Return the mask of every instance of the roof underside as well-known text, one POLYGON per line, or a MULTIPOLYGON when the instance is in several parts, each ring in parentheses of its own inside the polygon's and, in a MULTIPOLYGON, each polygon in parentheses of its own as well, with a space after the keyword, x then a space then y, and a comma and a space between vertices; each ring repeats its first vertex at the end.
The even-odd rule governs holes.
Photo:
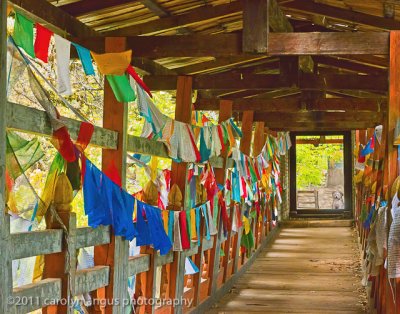
MULTIPOLYGON (((239 1, 223 0, 83 0, 49 0, 50 3, 82 22, 100 36, 136 36, 183 35, 240 34, 243 27, 242 16, 243 4, 239 1)), ((399 8, 393 1, 371 0, 321 0, 317 1, 307 0, 271 0, 276 6, 272 13, 270 8, 270 32, 379 32, 400 29, 400 22, 396 19, 400 15, 399 8)), ((133 64, 149 75, 225 75, 280 75, 288 58, 265 55, 237 56, 166 57, 134 58, 133 64)), ((198 98, 214 100, 219 98, 234 99, 242 99, 242 104, 236 108, 247 109, 243 99, 273 99, 278 99, 299 101, 300 109, 304 109, 303 100, 326 98, 362 99, 379 99, 378 111, 384 110, 387 86, 381 83, 382 88, 369 88, 368 84, 354 84, 355 88, 338 86, 334 88, 308 88, 309 84, 293 86, 285 86, 273 88, 231 88, 227 89, 203 87, 199 89, 198 98)), ((307 57, 308 71, 300 66, 301 72, 311 72, 315 75, 329 75, 346 74, 350 76, 372 75, 387 81, 388 55, 339 55, 301 56, 303 62, 307 57)), ((198 109, 217 109, 217 105, 204 101, 198 109)), ((17 5, 24 0, 11 1, 17 5)), ((152 81, 150 76, 149 85, 152 81)))

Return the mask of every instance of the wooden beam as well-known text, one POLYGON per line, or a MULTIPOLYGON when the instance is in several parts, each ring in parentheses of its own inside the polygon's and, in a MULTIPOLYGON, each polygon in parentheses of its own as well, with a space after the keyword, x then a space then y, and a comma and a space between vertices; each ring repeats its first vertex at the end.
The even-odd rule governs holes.
POLYGON ((242 46, 243 52, 248 53, 264 53, 267 51, 268 39, 269 28, 268 19, 268 10, 269 0, 244 0, 243 15, 243 29, 242 46))
POLYGON ((85 0, 81 1, 75 2, 65 4, 58 7, 72 16, 77 17, 89 13, 117 6, 136 2, 138 0, 109 0, 105 1, 91 0, 85 0))
MULTIPOLYGON (((95 31, 64 11, 45 0, 10 0, 16 10, 19 10, 29 17, 39 22, 56 33, 62 36, 70 35, 73 37, 81 38, 88 37, 94 37, 98 35, 95 31)), ((77 42, 77 38, 70 38, 77 42)))
MULTIPOLYGON (((328 32, 324 33, 269 33, 269 39, 268 50, 267 52, 269 56, 289 55, 362 55, 369 54, 384 55, 388 54, 389 40, 389 34, 385 32, 351 33, 353 32, 328 32)), ((136 57, 144 57, 153 59, 169 57, 227 57, 247 55, 242 52, 242 34, 230 34, 202 35, 193 34, 189 36, 158 36, 156 41, 154 36, 132 36, 127 38, 128 42, 127 49, 132 49, 136 57)), ((93 45, 101 45, 98 39, 92 38, 86 39, 86 46, 93 45)), ((101 50, 100 46, 96 49, 101 50)))
POLYGON ((379 124, 377 124, 370 122, 348 122, 344 123, 330 122, 319 123, 303 122, 292 122, 289 124, 282 124, 272 123, 266 124, 271 130, 278 131, 289 131, 293 132, 297 131, 301 132, 306 131, 306 132, 315 131, 339 131, 337 132, 352 130, 356 130, 370 128, 374 127, 379 124))
POLYGON ((160 17, 164 17, 169 16, 169 12, 165 9, 159 4, 156 1, 152 0, 137 0, 140 2, 147 8, 156 15, 160 17))
POLYGON ((183 27, 187 27, 200 22, 216 20, 223 17, 230 16, 240 13, 242 10, 242 3, 238 1, 228 3, 214 6, 212 5, 207 5, 191 10, 186 13, 178 15, 172 15, 161 18, 157 20, 122 28, 104 33, 107 36, 127 36, 156 34, 160 32, 175 30, 183 27))
MULTIPOLYGON (((303 110, 302 101, 298 96, 293 98, 268 99, 250 98, 245 99, 241 98, 232 100, 233 104, 233 111, 241 111, 252 110, 258 112, 298 112, 306 110, 313 111, 364 111, 380 111, 380 101, 376 99, 335 98, 330 98, 318 99, 305 104, 305 108, 303 110)), ((219 100, 218 98, 201 98, 196 101, 194 105, 196 110, 218 110, 219 100)))
MULTIPOLYGON (((293 86, 293 79, 285 80, 281 75, 265 74, 255 74, 233 73, 226 74, 200 75, 193 77, 193 88, 200 90, 222 89, 227 90, 272 90, 285 88, 289 88, 293 86)), ((343 74, 321 75, 307 74, 303 73, 299 77, 298 87, 302 89, 321 90, 333 90, 337 89, 342 90, 359 90, 386 91, 388 86, 387 77, 384 75, 361 75, 343 74)), ((176 86, 177 76, 144 76, 144 80, 151 90, 174 90, 176 86)))
POLYGON ((387 69, 380 67, 376 67, 356 62, 346 59, 342 59, 337 57, 325 56, 314 56, 313 58, 316 63, 335 67, 348 70, 354 72, 368 74, 382 74, 387 73, 387 69))
POLYGON ((254 121, 264 121, 267 127, 270 127, 270 125, 289 125, 292 123, 317 123, 321 124, 328 123, 343 123, 343 124, 347 123, 366 122, 375 125, 381 124, 383 119, 383 114, 376 112, 334 112, 315 111, 311 112, 307 112, 287 113, 284 114, 275 112, 267 113, 258 113, 254 117, 254 121))
POLYGON ((359 24, 376 27, 381 29, 392 30, 400 29, 400 22, 394 19, 390 19, 359 12, 349 9, 344 9, 329 5, 324 4, 309 0, 297 0, 293 1, 284 1, 281 5, 286 12, 304 12, 308 14, 319 15, 330 18, 347 22, 353 24, 359 24))

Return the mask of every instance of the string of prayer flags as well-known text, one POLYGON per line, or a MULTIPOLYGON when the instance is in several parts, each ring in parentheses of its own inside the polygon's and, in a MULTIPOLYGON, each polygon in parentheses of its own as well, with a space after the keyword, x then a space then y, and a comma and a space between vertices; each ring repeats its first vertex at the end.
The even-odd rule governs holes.
POLYGON ((185 275, 191 275, 195 274, 199 272, 199 269, 191 259, 192 258, 186 257, 185 260, 185 275))
POLYGON ((129 65, 126 71, 136 82, 139 86, 145 90, 150 97, 153 97, 149 88, 143 81, 132 66, 133 65, 129 65))
POLYGON ((121 75, 106 75, 107 80, 109 83, 112 90, 118 102, 126 103, 134 101, 136 97, 135 93, 130 84, 128 78, 125 73, 121 75))
POLYGON ((114 53, 109 53, 99 54, 92 52, 91 53, 97 65, 99 72, 104 75, 115 75, 120 76, 124 74, 130 64, 132 56, 132 50, 122 52, 114 53))
POLYGON ((69 67, 70 61, 70 50, 71 42, 56 34, 54 35, 55 41, 56 56, 57 72, 57 78, 58 92, 64 96, 68 96, 72 94, 72 91, 70 79, 70 71, 69 67))
POLYGON ((94 75, 95 73, 92 60, 91 55, 89 50, 75 43, 73 43, 73 44, 76 49, 83 68, 86 75, 94 75))
POLYGON ((41 24, 37 23, 35 24, 36 30, 36 36, 34 46, 35 57, 41 60, 45 63, 48 63, 49 47, 51 38, 53 34, 54 33, 41 25, 41 24))
POLYGON ((13 38, 15 42, 19 47, 23 48, 25 52, 35 59, 34 43, 33 39, 34 35, 33 27, 34 23, 29 19, 17 12, 15 14, 15 20, 13 38))

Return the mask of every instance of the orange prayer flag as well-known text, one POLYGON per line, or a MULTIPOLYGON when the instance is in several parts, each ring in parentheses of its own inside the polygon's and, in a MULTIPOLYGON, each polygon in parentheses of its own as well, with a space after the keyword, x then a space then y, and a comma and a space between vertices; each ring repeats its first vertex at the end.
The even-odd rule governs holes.
POLYGON ((126 71, 131 61, 132 55, 132 50, 116 53, 110 53, 98 54, 91 52, 92 55, 97 65, 99 72, 105 75, 123 75, 126 71))
POLYGON ((7 16, 9 16, 12 10, 12 7, 9 5, 7 5, 7 16))

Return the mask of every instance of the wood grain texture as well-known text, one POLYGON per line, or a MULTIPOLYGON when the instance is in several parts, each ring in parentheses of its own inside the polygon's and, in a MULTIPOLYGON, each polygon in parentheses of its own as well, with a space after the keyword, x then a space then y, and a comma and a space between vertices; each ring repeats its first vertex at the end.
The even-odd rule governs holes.
POLYGON ((267 51, 268 41, 269 25, 268 16, 268 12, 269 0, 243 0, 243 27, 242 48, 243 52, 250 53, 264 53, 267 51))
POLYGON ((357 269, 359 262, 355 236, 350 227, 337 227, 331 228, 322 227, 318 228, 284 228, 272 246, 263 250, 250 268, 238 281, 231 292, 221 299, 209 313, 253 312, 274 313, 366 313, 360 302, 360 273, 357 269))

